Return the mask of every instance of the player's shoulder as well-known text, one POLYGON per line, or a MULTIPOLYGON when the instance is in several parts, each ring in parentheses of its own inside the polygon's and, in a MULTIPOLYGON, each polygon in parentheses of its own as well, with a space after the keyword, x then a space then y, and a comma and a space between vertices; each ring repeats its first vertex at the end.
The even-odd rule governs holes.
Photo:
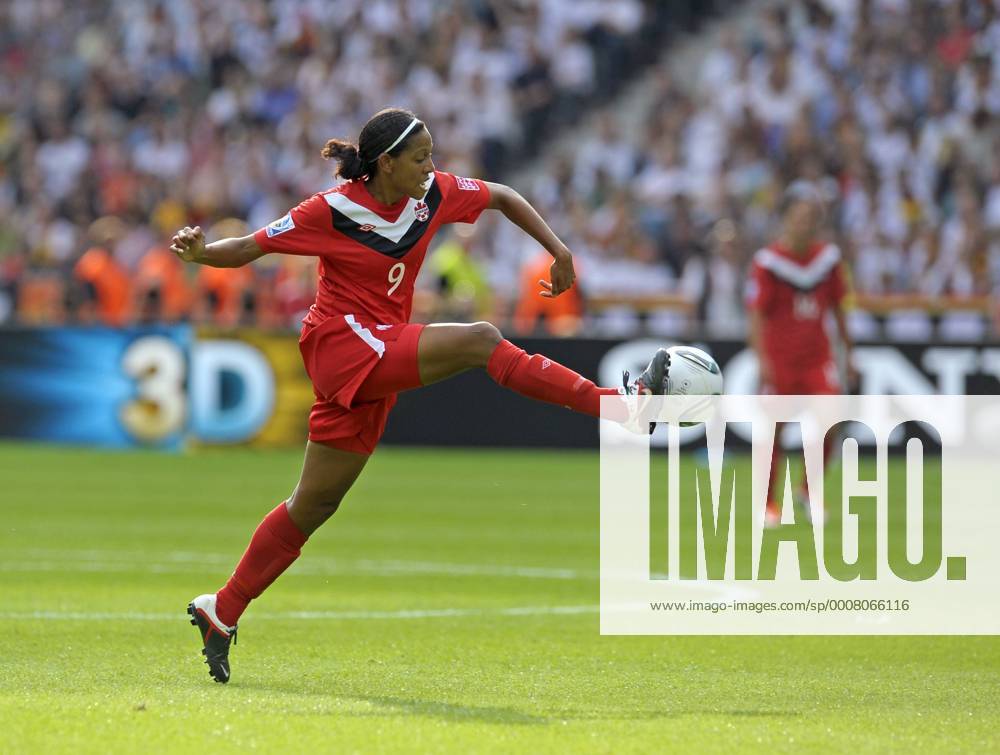
POLYGON ((325 207, 328 203, 328 197, 337 194, 342 193, 346 184, 343 184, 316 192, 300 201, 296 208, 301 211, 307 211, 314 210, 325 207))
POLYGON ((434 170, 434 183, 439 186, 442 192, 446 194, 459 191, 476 192, 483 190, 483 184, 481 180, 469 177, 462 176, 445 171, 439 170, 434 170))
POLYGON ((820 259, 824 260, 824 263, 830 266, 835 265, 841 261, 842 257, 841 251, 838 245, 832 242, 823 240, 816 243, 811 251, 809 258, 810 262, 820 259))
POLYGON ((341 196, 350 197, 359 190, 360 182, 352 181, 348 181, 317 192, 306 200, 314 203, 317 205, 332 205, 336 198, 341 196))
POLYGON ((841 260, 841 251, 835 243, 823 241, 813 244, 808 253, 803 256, 796 255, 785 249, 778 244, 773 244, 762 247, 756 251, 752 257, 754 263, 766 267, 771 267, 784 263, 805 267, 819 263, 826 265, 835 264, 841 260))
POLYGON ((754 268, 766 271, 779 279, 801 288, 811 288, 824 280, 841 262, 842 255, 838 246, 831 242, 822 241, 815 244, 808 254, 803 257, 796 257, 782 249, 777 243, 761 247, 752 257, 751 263, 754 268))
POLYGON ((296 234, 311 233, 324 233, 327 229, 326 221, 329 217, 329 209, 326 198, 332 193, 340 189, 340 187, 335 187, 317 192, 303 199, 282 217, 267 225, 265 229, 268 239, 291 232, 296 234))
POLYGON ((766 245, 758 249, 751 257, 751 267, 756 270, 763 271, 772 271, 774 267, 781 265, 781 260, 784 256, 778 247, 771 245, 766 245))
POLYGON ((315 193, 313 197, 325 197, 329 195, 344 193, 350 189, 355 188, 358 182, 352 181, 346 181, 315 193))

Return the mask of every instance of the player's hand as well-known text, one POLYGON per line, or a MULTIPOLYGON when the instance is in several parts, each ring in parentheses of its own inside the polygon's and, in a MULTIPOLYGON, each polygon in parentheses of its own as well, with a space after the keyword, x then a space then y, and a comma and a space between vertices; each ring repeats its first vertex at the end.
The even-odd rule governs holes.
POLYGON ((201 258, 205 250, 205 242, 203 232, 199 225, 193 228, 185 226, 172 237, 170 249, 185 262, 194 262, 201 258))
POLYGON ((544 298, 554 298, 571 288, 575 280, 575 272, 571 255, 567 252, 555 258, 550 268, 550 276, 551 282, 540 279, 538 284, 544 289, 539 293, 544 298))

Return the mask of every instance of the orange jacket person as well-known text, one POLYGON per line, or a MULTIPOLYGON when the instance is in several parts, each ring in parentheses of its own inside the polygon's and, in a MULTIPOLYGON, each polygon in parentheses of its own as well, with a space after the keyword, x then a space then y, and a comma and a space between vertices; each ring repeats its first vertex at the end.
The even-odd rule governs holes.
POLYGON ((104 248, 95 246, 87 250, 77 262, 74 268, 74 276, 86 286, 95 304, 98 317, 103 324, 116 327, 126 324, 130 318, 132 299, 132 286, 128 273, 114 258, 113 254, 104 248))
POLYGON ((558 298, 544 299, 535 295, 539 281, 546 277, 551 260, 546 254, 541 253, 524 265, 520 274, 520 294, 514 315, 514 327, 519 333, 530 334, 536 327, 539 319, 543 319, 546 332, 559 336, 570 336, 576 334, 581 326, 583 311, 583 299, 577 285, 558 298))
POLYGON ((190 289, 186 280, 183 266, 172 252, 165 247, 155 246, 147 251, 139 261, 136 271, 135 281, 137 308, 140 318, 146 321, 176 322, 186 318, 191 300, 190 289))
POLYGON ((246 298, 252 291, 255 275, 252 267, 230 268, 218 268, 205 266, 200 269, 197 284, 198 296, 206 318, 216 325, 230 327, 240 324, 243 317, 246 298))

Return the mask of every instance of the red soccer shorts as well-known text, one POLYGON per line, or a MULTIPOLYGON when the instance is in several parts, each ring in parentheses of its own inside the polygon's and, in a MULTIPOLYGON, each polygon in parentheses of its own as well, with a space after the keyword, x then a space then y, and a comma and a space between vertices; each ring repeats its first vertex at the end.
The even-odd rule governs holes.
POLYGON ((780 395, 823 395, 840 394, 839 380, 835 363, 832 360, 802 369, 780 369, 775 371, 774 380, 774 385, 765 387, 765 392, 780 395))
POLYGON ((313 384, 316 399, 309 416, 309 439, 343 450, 366 454, 372 453, 384 431, 390 410, 396 401, 396 392, 421 385, 418 371, 417 348, 423 324, 382 325, 360 321, 353 315, 329 317, 317 326, 304 325, 299 344, 306 370, 313 384))

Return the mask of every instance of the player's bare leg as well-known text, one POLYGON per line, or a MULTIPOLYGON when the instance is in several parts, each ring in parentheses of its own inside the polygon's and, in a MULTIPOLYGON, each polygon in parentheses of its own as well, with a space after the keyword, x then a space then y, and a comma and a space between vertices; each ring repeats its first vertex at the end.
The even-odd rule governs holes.
MULTIPOLYGON (((778 527, 781 523, 781 504, 778 502, 784 499, 784 481, 779 489, 778 485, 779 473, 787 471, 787 458, 782 448, 781 439, 786 423, 776 423, 768 481, 764 522, 766 527, 778 527)), ((803 469, 801 479, 793 493, 793 505, 797 507, 810 522, 813 518, 809 490, 809 480, 805 469, 803 469)), ((834 444, 833 438, 824 438, 822 459, 824 471, 828 468, 834 444)), ((825 509, 818 513, 824 521, 828 513, 825 509)), ((818 484, 823 485, 822 478, 818 484)))
POLYGON ((305 457, 299 481, 287 503, 288 516, 305 535, 310 535, 331 516, 336 512, 344 496, 356 480, 369 459, 368 455, 341 450, 319 443, 308 441, 306 448, 305 457))
POLYGON ((418 367, 421 380, 425 386, 474 368, 485 368, 496 347, 504 340, 498 328, 486 321, 467 324, 431 324, 424 327, 418 345, 418 367))
POLYGON ((303 467, 299 482, 289 500, 281 503, 265 517, 254 533, 248 547, 225 586, 218 593, 201 595, 192 600, 188 607, 191 623, 198 627, 203 643, 203 653, 211 675, 217 682, 226 683, 230 678, 229 654, 230 644, 235 641, 238 620, 252 599, 256 598, 295 561, 309 536, 337 510, 341 501, 367 463, 368 455, 340 450, 309 441, 307 445, 303 467))
POLYGON ((775 431, 772 448, 771 462, 769 472, 764 522, 766 527, 777 527, 781 522, 781 507, 777 499, 784 492, 777 489, 777 484, 779 473, 784 463, 784 457, 781 445, 781 437, 786 423, 778 422, 775 426, 775 431))
POLYGON ((288 501, 280 504, 266 517, 255 533, 247 550, 227 584, 218 594, 218 614, 225 623, 234 624, 251 600, 259 596, 298 556, 307 538, 334 513, 368 461, 369 455, 347 451, 308 441, 300 479, 288 501))
MULTIPOLYGON (((495 326, 486 321, 469 324, 442 324, 428 325, 423 328, 417 346, 417 359, 420 384, 427 385, 475 368, 484 368, 497 383, 530 398, 560 405, 596 417, 600 416, 600 396, 605 395, 620 395, 619 388, 599 388, 594 383, 555 361, 538 354, 531 355, 505 339, 495 326)), ((393 381, 392 374, 406 375, 407 370, 399 370, 392 362, 394 356, 389 351, 356 395, 367 400, 416 387, 401 380, 393 381)), ((628 416, 623 403, 622 420, 628 416)))

